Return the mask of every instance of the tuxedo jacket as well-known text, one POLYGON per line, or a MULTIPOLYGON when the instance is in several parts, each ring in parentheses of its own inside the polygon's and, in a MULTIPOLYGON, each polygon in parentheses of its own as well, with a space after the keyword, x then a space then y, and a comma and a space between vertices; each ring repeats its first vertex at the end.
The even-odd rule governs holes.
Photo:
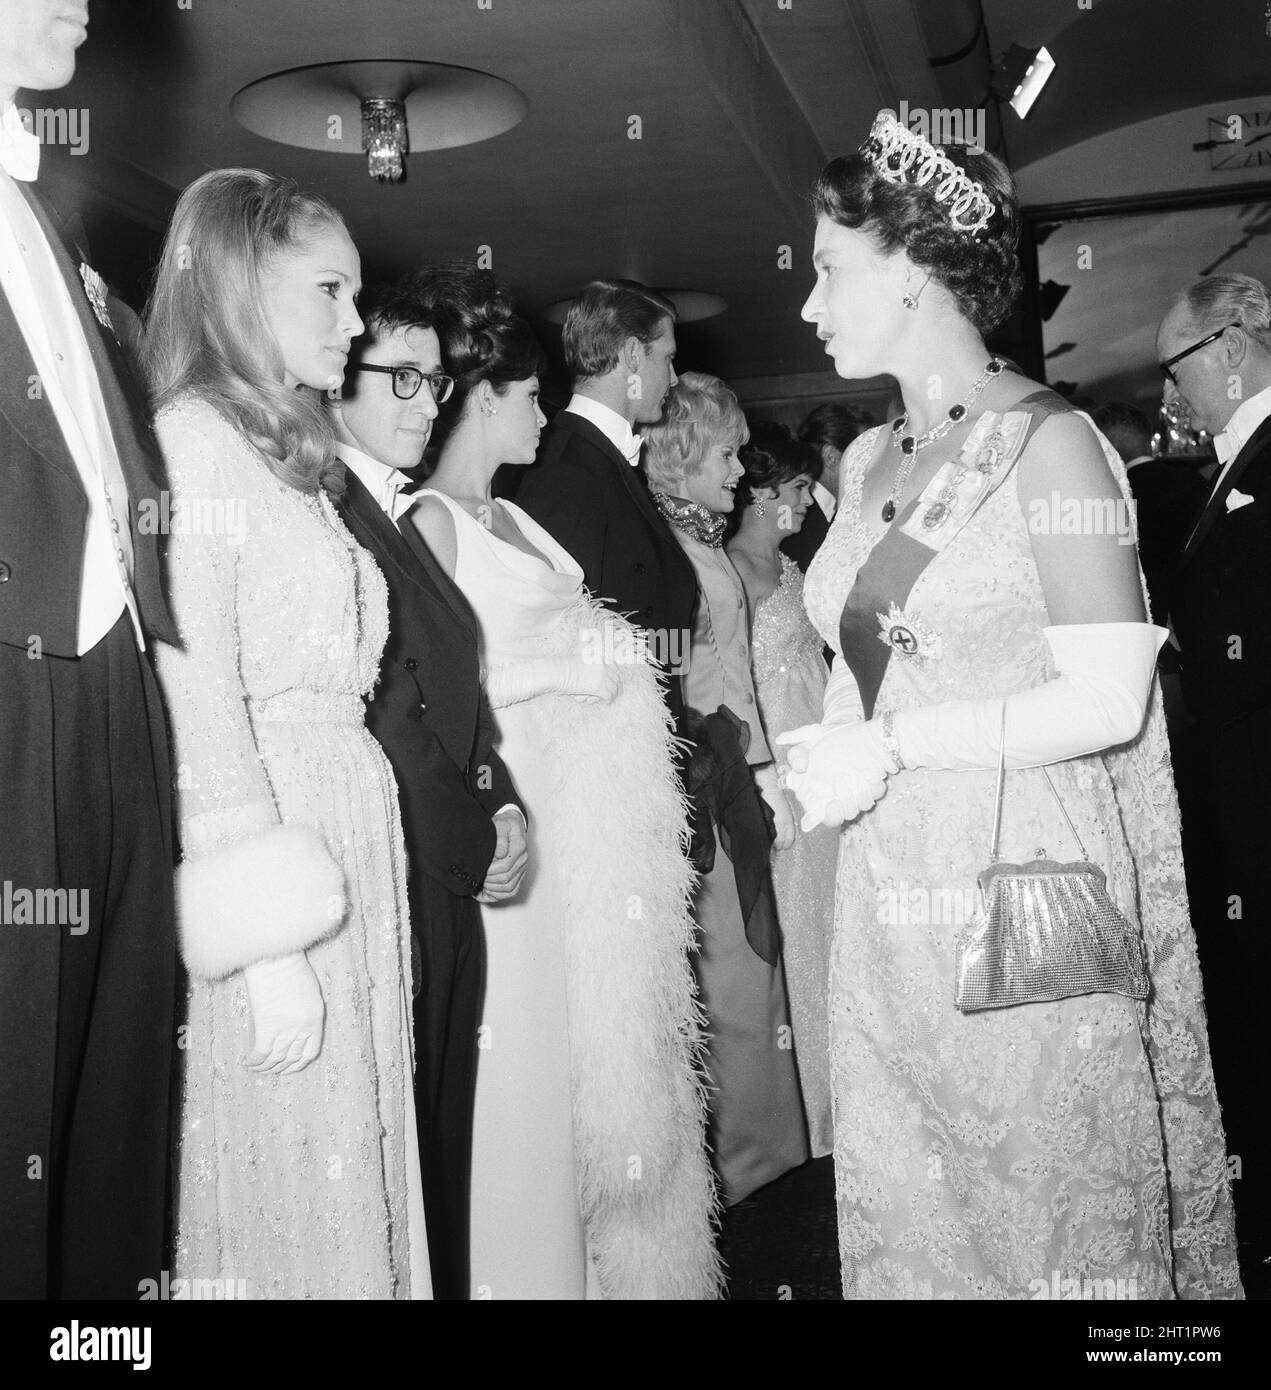
POLYGON ((1192 465, 1152 459, 1138 463, 1127 472, 1135 506, 1140 560, 1146 578, 1153 622, 1161 626, 1165 623, 1170 590, 1178 570, 1185 544, 1211 487, 1205 477, 1192 465))
MULTIPOLYGON (((46 654, 75 657, 84 541, 89 506, 79 474, 51 405, 40 390, 37 369, 5 294, 0 293, 0 642, 24 648, 37 635, 46 654)), ((158 504, 164 476, 161 455, 149 425, 145 405, 114 332, 99 322, 89 302, 79 269, 88 259, 60 230, 60 221, 27 184, 19 184, 49 242, 86 336, 129 495, 136 599, 144 630, 151 636, 175 644, 178 639, 164 593, 158 528, 140 529, 144 501, 158 504)))
POLYGON ((1180 647, 1184 695, 1203 732, 1213 735, 1256 716, 1271 717, 1271 418, 1265 420, 1235 459, 1213 497, 1205 505, 1187 546, 1170 592, 1170 617, 1180 647), (1227 502, 1234 490, 1254 499, 1230 511, 1227 502))
MULTIPOLYGON (((598 600, 659 637, 659 654, 673 658, 677 648, 687 662, 699 586, 691 563, 654 503, 644 477, 591 422, 566 410, 556 415, 536 462, 526 473, 517 492, 517 503, 580 563, 585 585, 598 600)), ((684 705, 679 676, 671 674, 664 693, 680 734, 684 733, 684 705)))
POLYGON ((469 896, 480 890, 495 850, 496 832, 490 817, 506 804, 522 805, 497 749, 494 720, 480 684, 478 623, 472 609, 409 521, 399 530, 352 471, 346 468, 346 491, 337 508, 356 541, 373 554, 385 576, 389 593, 389 635, 381 660, 378 683, 367 708, 367 726, 387 755, 395 773, 412 878, 420 871, 454 895, 469 896))

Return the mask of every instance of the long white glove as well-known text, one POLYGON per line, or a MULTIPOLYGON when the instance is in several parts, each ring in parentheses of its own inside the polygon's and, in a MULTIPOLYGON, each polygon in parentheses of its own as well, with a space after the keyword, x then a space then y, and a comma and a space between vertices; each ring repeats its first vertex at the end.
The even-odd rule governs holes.
MULTIPOLYGON (((1132 740, 1142 728, 1158 652, 1169 632, 1146 622, 1052 626, 1043 629, 1058 676, 1051 681, 1007 697, 1006 765, 1013 768, 1041 766, 1085 755, 1132 740)), ((893 727, 903 766, 961 770, 996 768, 1001 734, 1001 699, 944 703, 894 714, 893 727)))
POLYGON ((833 725, 859 722, 864 719, 863 703, 857 682, 845 659, 839 656, 831 669, 823 695, 823 706, 822 725, 833 725))
POLYGON ((325 1008, 320 985, 305 953, 301 952, 253 964, 243 970, 253 1022, 253 1048, 242 1064, 257 1073, 283 1075, 303 1070, 320 1054, 322 1044, 325 1008))
MULTIPOLYGON (((1049 627, 1043 630, 1059 674, 1054 680, 1007 697, 1006 761, 1011 768, 1038 766, 1084 755, 1134 739, 1143 723, 1157 652, 1167 632, 1146 622, 1049 627)), ((778 743, 790 745, 791 772, 786 782, 804 806, 803 828, 851 820, 874 804, 885 791, 886 777, 898 770, 877 719, 857 724, 808 726, 780 736, 778 743)), ((1001 730, 1002 700, 950 701, 893 715, 893 730, 902 766, 960 770, 995 768, 1001 730)))
POLYGON ((581 657, 542 657, 501 664, 488 671, 485 686, 488 700, 493 708, 501 708, 522 702, 543 694, 569 694, 581 702, 608 701, 614 698, 620 687, 620 677, 610 664, 584 661, 581 657))
POLYGON ((795 822, 794 813, 786 794, 780 783, 776 766, 770 763, 755 769, 754 774, 756 783, 763 798, 773 813, 775 836, 772 848, 776 851, 785 851, 793 845, 795 837, 795 822))

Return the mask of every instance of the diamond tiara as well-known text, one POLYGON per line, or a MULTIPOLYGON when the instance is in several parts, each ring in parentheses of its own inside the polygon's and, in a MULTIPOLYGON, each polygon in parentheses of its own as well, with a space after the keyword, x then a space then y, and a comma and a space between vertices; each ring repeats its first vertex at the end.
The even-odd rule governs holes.
POLYGON ((997 209, 986 189, 928 141, 899 122, 891 111, 883 110, 877 115, 869 136, 860 148, 860 153, 887 181, 921 187, 931 185, 935 200, 946 207, 949 221, 956 230, 976 235, 985 228, 997 209))

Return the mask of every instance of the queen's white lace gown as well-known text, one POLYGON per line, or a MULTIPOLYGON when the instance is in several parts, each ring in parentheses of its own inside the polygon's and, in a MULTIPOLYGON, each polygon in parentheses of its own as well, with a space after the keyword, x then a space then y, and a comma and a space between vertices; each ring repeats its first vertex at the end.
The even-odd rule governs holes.
MULTIPOLYGON (((1107 870, 1109 889, 1124 913, 1142 922, 1153 989, 1149 1005, 1106 994, 963 1016, 955 1009, 953 965, 959 903, 972 902, 976 876, 988 861, 995 773, 906 770, 890 779, 883 799, 844 831, 839 859, 830 1000, 837 1196, 845 1297, 856 1298, 1041 1298, 1073 1286, 1063 1280, 1120 1280, 1120 1297, 1240 1297, 1223 1135, 1213 1086, 1196 953, 1186 903, 1177 808, 1157 693, 1144 729, 1133 745, 1056 765, 1051 776, 1092 858, 1107 870)), ((878 693, 875 715, 951 700, 995 698, 1054 678, 1042 632, 1049 621, 1014 478, 1009 478, 918 578, 902 610, 912 629, 926 634, 913 656, 893 652, 878 693)), ((877 515, 861 515, 861 478, 879 432, 855 440, 844 459, 839 511, 806 579, 807 612, 826 641, 840 651, 839 618, 858 571, 887 528, 877 515)), ((1002 859, 1027 860, 1043 845, 1058 859, 1079 857, 1038 769, 1007 773, 1002 859)), ((985 413, 984 431, 1013 421, 985 413)), ((1124 493, 1125 471, 1109 457, 1124 493)))
MULTIPOLYGON (((240 1063, 251 1049, 251 1018, 241 973, 191 981, 181 1055, 184 1063, 177 1160, 175 1271, 180 1278, 244 1280, 247 1297, 430 1298, 412 1094, 405 857, 392 770, 364 724, 364 700, 374 684, 387 628, 386 585, 372 558, 351 539, 324 492, 309 496, 279 482, 237 431, 207 404, 189 398, 161 412, 155 426, 169 469, 173 518, 167 577, 184 650, 161 648, 158 665, 173 730, 181 844, 190 860, 265 831, 280 821, 316 827, 343 874, 348 907, 339 928, 306 952, 322 988, 326 1014, 321 1054, 306 1070, 289 1076, 259 1077, 240 1063)), ((275 885, 279 906, 289 886, 275 885)))

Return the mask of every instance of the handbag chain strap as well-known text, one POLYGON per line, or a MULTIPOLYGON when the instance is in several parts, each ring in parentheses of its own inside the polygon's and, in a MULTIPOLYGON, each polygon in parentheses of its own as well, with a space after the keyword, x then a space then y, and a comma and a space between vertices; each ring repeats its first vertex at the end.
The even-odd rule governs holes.
MULTIPOLYGON (((990 864, 999 861, 999 843, 1004 790, 1006 722, 1006 698, 1002 699, 1002 708, 994 817, 990 855, 990 864)), ((1054 785, 1047 768, 1043 766, 1041 770, 1048 786, 1078 847, 1083 860, 1090 862, 1083 843, 1054 785)))

